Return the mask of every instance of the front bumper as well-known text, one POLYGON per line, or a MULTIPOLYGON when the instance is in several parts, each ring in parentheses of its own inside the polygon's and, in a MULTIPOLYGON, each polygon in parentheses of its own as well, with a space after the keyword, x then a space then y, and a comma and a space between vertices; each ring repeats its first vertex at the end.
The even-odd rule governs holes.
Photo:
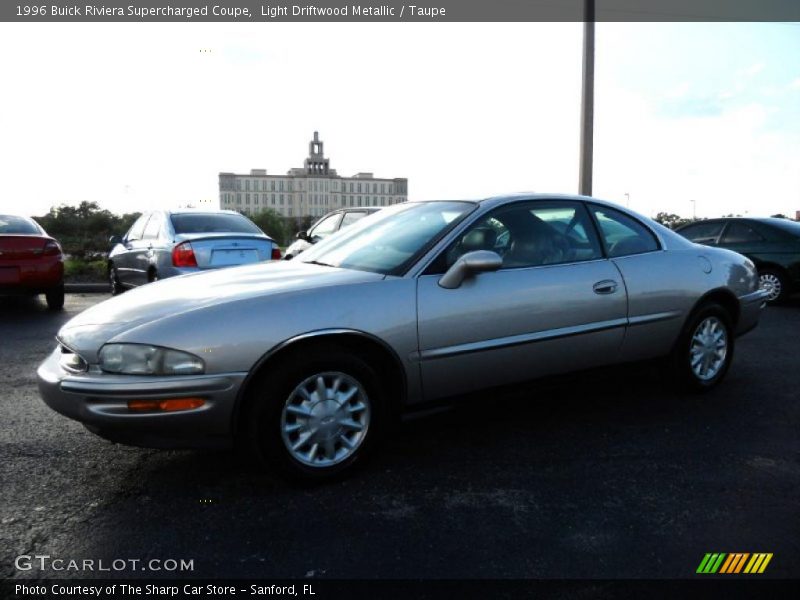
POLYGON ((247 373, 232 373, 205 375, 160 377, 115 375, 98 372, 74 374, 65 370, 59 363, 60 352, 57 347, 38 369, 37 375, 40 394, 47 405, 59 413, 82 423, 93 432, 112 441, 131 445, 159 448, 187 448, 228 447, 233 443, 232 425, 235 402, 247 373), (202 398, 206 403, 197 409, 173 412, 130 412, 127 407, 128 400, 159 400, 185 397, 202 398))
POLYGON ((740 312, 736 330, 736 335, 741 336, 755 328, 757 326, 760 315, 766 304, 766 298, 770 294, 761 288, 739 298, 740 312))

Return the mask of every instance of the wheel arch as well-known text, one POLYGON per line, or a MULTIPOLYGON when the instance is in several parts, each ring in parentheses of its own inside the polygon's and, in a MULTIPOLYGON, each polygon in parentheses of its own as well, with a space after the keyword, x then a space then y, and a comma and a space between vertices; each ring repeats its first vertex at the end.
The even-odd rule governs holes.
POLYGON ((710 303, 715 303, 720 305, 727 310, 731 318, 733 328, 735 329, 740 317, 740 306, 739 301, 733 292, 725 288, 716 288, 703 295, 694 305, 691 311, 687 316, 686 323, 688 323, 694 314, 704 305, 710 303))
POLYGON ((247 414, 248 404, 248 392, 263 374, 281 361, 287 360, 320 344, 333 344, 338 345, 356 354, 376 369, 383 380, 388 383, 385 390, 389 399, 391 412, 397 416, 407 394, 406 372, 398 355, 386 342, 371 334, 362 331, 349 329, 327 329, 304 333, 281 342, 263 355, 250 370, 237 395, 231 430, 235 438, 239 436, 243 424, 242 417, 247 414))

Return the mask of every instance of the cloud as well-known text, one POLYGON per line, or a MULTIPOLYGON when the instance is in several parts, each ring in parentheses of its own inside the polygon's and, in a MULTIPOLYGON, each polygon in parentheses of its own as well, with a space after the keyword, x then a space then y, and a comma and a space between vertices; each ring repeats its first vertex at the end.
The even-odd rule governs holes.
POLYGON ((763 71, 765 67, 765 64, 761 62, 750 65, 746 68, 741 70, 740 74, 746 77, 753 77, 763 71))

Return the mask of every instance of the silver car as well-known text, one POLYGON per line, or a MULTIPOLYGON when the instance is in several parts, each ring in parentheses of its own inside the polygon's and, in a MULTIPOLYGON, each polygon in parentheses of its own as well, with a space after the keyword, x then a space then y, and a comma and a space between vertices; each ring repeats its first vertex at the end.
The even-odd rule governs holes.
POLYGON ((584 196, 515 195, 476 201, 413 202, 390 207, 315 245, 293 261, 240 267, 161 281, 94 306, 67 323, 59 332, 57 347, 38 369, 39 390, 48 406, 116 442, 155 447, 228 446, 236 441, 290 476, 317 480, 337 475, 362 462, 397 412, 428 402, 547 375, 662 356, 681 387, 701 392, 721 382, 732 361, 735 338, 756 326, 765 301, 752 262, 732 251, 696 245, 654 222, 615 205, 584 196))
POLYGON ((227 210, 216 211, 185 209, 173 211, 154 211, 143 214, 122 239, 111 238, 112 247, 108 257, 108 273, 112 294, 116 295, 126 289, 170 277, 204 270, 281 259, 279 246, 248 218, 236 212, 227 210))
POLYGON ((323 216, 306 231, 297 232, 297 239, 285 251, 284 260, 290 260, 313 245, 338 231, 356 223, 363 218, 381 209, 376 207, 352 207, 333 211, 323 216))

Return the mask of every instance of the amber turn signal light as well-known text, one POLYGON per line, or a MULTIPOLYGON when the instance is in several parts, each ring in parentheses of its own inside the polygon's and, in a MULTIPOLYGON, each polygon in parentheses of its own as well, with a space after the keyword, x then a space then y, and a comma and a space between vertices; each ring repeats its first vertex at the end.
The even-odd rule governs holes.
POLYGON ((177 399, 155 400, 129 400, 127 404, 129 411, 151 411, 170 412, 194 409, 203 406, 205 402, 202 398, 175 398, 177 399))

